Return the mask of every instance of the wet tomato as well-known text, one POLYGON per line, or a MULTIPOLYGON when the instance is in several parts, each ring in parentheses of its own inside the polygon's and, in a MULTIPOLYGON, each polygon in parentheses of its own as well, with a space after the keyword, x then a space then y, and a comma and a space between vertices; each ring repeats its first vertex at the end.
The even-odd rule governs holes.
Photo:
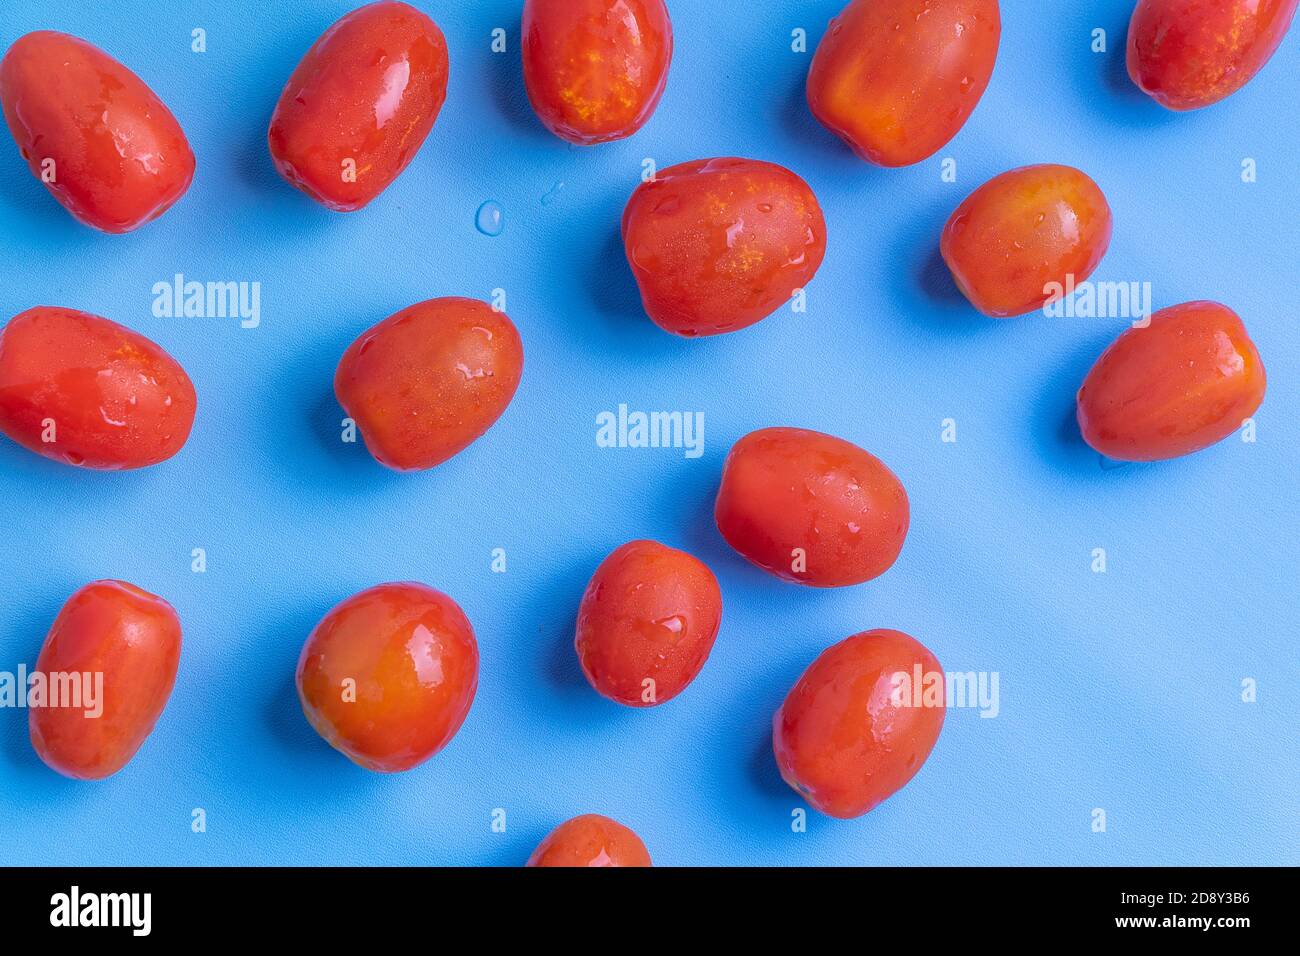
POLYGON ((1237 313, 1216 302, 1197 301, 1161 310, 1151 316, 1149 326, 1128 328, 1098 359, 1077 394, 1077 417, 1083 437, 1095 450, 1115 460, 1146 461, 1169 459, 1201 450, 1227 437, 1259 408, 1266 390, 1266 375, 1258 353, 1237 313))
POLYGON ((999 318, 1026 314, 1057 298, 1091 275, 1107 252, 1112 233, 1112 215, 1104 195, 1094 181, 1076 168, 1047 164, 1020 168, 1001 174, 979 187, 957 207, 942 231, 941 252, 957 284, 970 303, 986 315, 999 318))
POLYGON ((0 431, 19 444, 43 456, 77 466, 99 469, 129 469, 155 464, 173 456, 187 442, 197 406, 194 388, 182 367, 158 345, 135 332, 99 316, 65 308, 40 306, 17 315, 0 332, 0 431))
POLYGON ((575 645, 584 674, 595 690, 616 702, 632 706, 650 706, 671 700, 693 681, 708 658, 721 624, 722 600, 717 580, 707 566, 691 555, 653 541, 640 540, 627 543, 610 554, 593 575, 579 608, 575 645))
POLYGON ((335 391, 339 402, 356 423, 370 452, 381 463, 398 471, 433 468, 465 448, 489 429, 510 403, 522 375, 523 355, 521 337, 507 316, 479 300, 450 297, 425 301, 406 308, 366 331, 345 351, 335 374, 335 391))
POLYGON ((773 745, 781 776, 816 809, 832 817, 849 818, 863 815, 905 786, 925 762, 939 737, 945 715, 945 677, 935 656, 915 639, 899 631, 880 629, 856 634, 824 651, 802 675, 773 717, 773 745))
POLYGON ((1139 0, 1129 26, 1127 60, 1129 76, 1142 90, 1168 109, 1182 111, 1201 108, 1222 100, 1246 85, 1267 64, 1287 33, 1300 0, 1139 0))
POLYGON ((847 142, 860 157, 881 166, 896 167, 914 164, 934 154, 955 136, 976 108, 991 78, 999 46, 1001 26, 998 0, 853 0, 831 23, 814 56, 807 81, 807 100, 816 119, 847 142))
POLYGON ((286 180, 326 207, 340 212, 361 209, 385 190, 411 162, 432 128, 446 97, 449 66, 444 36, 430 17, 402 2, 376 2, 352 11, 334 24, 313 45, 290 76, 271 119, 267 140, 277 169, 286 180))
POLYGON ((90 583, 73 594, 60 610, 40 652, 35 669, 48 689, 44 706, 33 706, 28 715, 32 747, 46 764, 63 775, 79 779, 101 779, 117 772, 131 760, 154 728, 167 703, 177 675, 182 639, 181 624, 173 608, 163 599, 122 581, 103 580, 90 583))
POLYGON ((753 431, 735 443, 726 459, 715 507, 715 522, 726 541, 750 562, 785 580, 820 587, 835 587, 861 583, 875 578, 892 566, 901 551, 909 525, 909 504, 903 485, 881 461, 862 449, 838 437, 804 429, 779 427, 753 431))
POLYGON ((630 829, 607 817, 595 814, 585 814, 571 819, 559 825, 542 841, 527 861, 528 867, 652 867, 650 856, 640 838, 630 829))
POLYGON ((626 254, 650 319, 667 331, 684 336, 712 335, 745 328, 768 316, 811 280, 822 262, 826 245, 826 227, 819 204, 806 182, 780 165, 746 159, 720 158, 689 162, 661 171, 632 194, 621 221, 626 254))
POLYGON ((639 130, 652 115, 664 90, 672 54, 673 40, 670 19, 663 0, 526 0, 522 20, 523 73, 528 97, 541 122, 556 135, 574 144, 589 145, 625 138, 639 130))
POLYGON ((189 189, 196 161, 182 129, 165 105, 137 75, 96 47, 74 36, 41 30, 18 38, 0 62, 0 100, 8 127, 31 171, 77 220, 108 233, 125 233, 161 215, 189 189))
POLYGON ((355 594, 332 609, 313 630, 300 654, 295 681, 306 719, 327 742, 362 767, 379 772, 405 771, 433 757, 453 738, 467 716, 477 688, 479 659, 476 640, 468 619, 452 598, 422 584, 405 582, 379 585, 355 594))

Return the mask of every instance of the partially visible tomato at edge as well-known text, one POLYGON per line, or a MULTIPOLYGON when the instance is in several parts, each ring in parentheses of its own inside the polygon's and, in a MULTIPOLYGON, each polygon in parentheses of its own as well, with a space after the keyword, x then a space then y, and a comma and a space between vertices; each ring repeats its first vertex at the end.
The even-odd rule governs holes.
POLYGON ((629 828, 608 817, 597 814, 585 814, 566 821, 555 828, 537 847, 526 863, 526 867, 599 868, 632 867, 652 867, 649 854, 640 838, 629 828))

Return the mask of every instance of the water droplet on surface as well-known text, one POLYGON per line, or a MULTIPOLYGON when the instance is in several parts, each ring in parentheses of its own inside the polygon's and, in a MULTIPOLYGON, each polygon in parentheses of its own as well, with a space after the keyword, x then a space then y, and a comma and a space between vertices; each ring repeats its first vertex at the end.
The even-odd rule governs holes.
POLYGON ((551 205, 558 197, 564 186, 564 182, 556 182, 541 198, 542 205, 551 205))
POLYGON ((494 237, 500 235, 504 227, 503 209, 496 201, 487 200, 479 208, 476 215, 476 227, 481 234, 494 237))

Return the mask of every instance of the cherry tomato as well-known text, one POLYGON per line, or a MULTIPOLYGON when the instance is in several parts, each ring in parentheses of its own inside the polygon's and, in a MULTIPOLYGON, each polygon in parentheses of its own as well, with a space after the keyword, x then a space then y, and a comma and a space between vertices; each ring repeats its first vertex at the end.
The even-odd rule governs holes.
POLYGON ((893 565, 902 548, 909 524, 909 504, 903 485, 883 463, 859 447, 834 436, 797 428, 778 427, 753 431, 736 442, 726 459, 715 507, 715 522, 726 541, 750 562, 785 580, 820 587, 835 587, 861 583, 877 577, 893 565))
POLYGON ((39 306, 13 317, 0 333, 0 430, 17 443, 48 458, 78 466, 99 469, 131 469, 158 463, 176 454, 189 437, 196 409, 195 391, 183 368, 162 348, 140 334, 99 316, 60 307, 39 306))
POLYGON ((991 78, 999 46, 1001 26, 998 0, 853 0, 831 24, 814 54, 807 82, 807 102, 818 121, 846 141, 860 157, 883 167, 911 166, 935 153, 957 134, 977 106, 991 78))
POLYGON ((773 717, 773 743, 775 756, 783 778, 817 810, 838 819, 862 816, 906 785, 925 762, 939 737, 945 715, 945 677, 935 656, 915 639, 899 631, 879 629, 853 635, 823 652, 799 679, 773 717))
POLYGON ((42 760, 59 774, 78 779, 101 779, 117 772, 131 760, 154 728, 167 703, 177 675, 182 639, 181 624, 174 610, 165 600, 123 581, 103 580, 92 582, 74 593, 60 610, 40 652, 35 669, 48 689, 44 705, 28 711, 32 745, 42 760), (53 699, 55 685, 61 687, 59 700, 53 699), (72 684, 80 685, 79 697, 72 684))
POLYGON ((605 559, 592 577, 579 608, 575 645, 587 681, 603 696, 630 706, 652 706, 672 699, 694 680, 707 660, 720 627, 722 603, 718 582, 707 566, 691 555, 653 541, 636 540, 619 547, 605 559))
POLYGON ((432 468, 455 455, 485 433, 510 404, 522 375, 523 353, 519 334, 507 316, 479 300, 452 297, 428 300, 406 308, 366 331, 345 352, 336 371, 335 390, 339 403, 356 422, 369 451, 381 464, 400 471, 432 468))
POLYGON ((361 209, 385 190, 411 162, 432 128, 446 97, 449 66, 444 36, 430 17, 402 2, 376 2, 353 11, 336 22, 313 45, 290 76, 271 119, 267 141, 277 169, 286 180, 323 205, 338 212, 361 209))
POLYGON ((1015 169, 993 178, 970 194, 953 213, 942 232, 941 252, 957 284, 970 303, 986 315, 1000 318, 1026 314, 1059 297, 1063 289, 1086 280, 1105 256, 1112 234, 1112 215, 1104 195, 1094 181, 1077 169, 1059 165, 1039 165, 1015 169))
POLYGON ((522 22, 523 70, 528 98, 541 121, 552 133, 574 144, 588 145, 626 138, 641 128, 656 109, 666 83, 673 47, 672 26, 663 0, 525 0, 522 22))
POLYGON ((539 845, 527 861, 527 867, 652 867, 650 856, 640 838, 630 829, 607 817, 594 814, 588 814, 573 818, 555 828, 539 845))
POLYGON ((0 62, 0 100, 8 127, 31 171, 77 220, 108 233, 126 233, 161 215, 189 189, 196 163, 182 129, 163 103, 137 75, 96 47, 74 36, 41 30, 18 38, 0 62))
POLYGON ((779 165, 746 159, 720 158, 684 163, 662 171, 634 191, 622 218, 622 233, 627 256, 649 317, 664 330, 683 336, 711 335, 738 330, 756 323, 784 304, 816 274, 825 253, 826 228, 820 207, 810 188, 800 177, 779 165))
POLYGON ((1149 326, 1128 328, 1098 359, 1077 394, 1077 418, 1085 441, 1099 452, 1115 460, 1150 461, 1179 457, 1205 448, 1234 433, 1261 405, 1266 389, 1265 370, 1240 318, 1230 308, 1214 302, 1196 301, 1161 310, 1151 316, 1149 326))
POLYGON ((472 627, 459 606, 446 595, 424 585, 410 582, 382 584, 362 591, 334 607, 313 630, 301 653, 295 678, 304 713, 312 726, 329 744, 362 767, 379 772, 405 771, 431 758, 451 740, 463 724, 475 695, 478 678, 478 650, 472 627))
POLYGON ((1246 85, 1269 61, 1289 29, 1300 0, 1139 0, 1131 21, 1128 35, 1127 64, 1130 77, 1143 91, 1171 110, 1183 111, 1202 108, 1222 100, 1246 85))

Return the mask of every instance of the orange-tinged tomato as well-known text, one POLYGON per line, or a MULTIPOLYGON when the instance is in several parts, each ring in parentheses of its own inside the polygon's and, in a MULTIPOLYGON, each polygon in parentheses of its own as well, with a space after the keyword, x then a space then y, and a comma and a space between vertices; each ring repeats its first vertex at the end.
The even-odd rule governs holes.
POLYGON ((914 638, 896 630, 878 629, 854 635, 824 651, 798 680, 773 718, 773 742, 775 757, 784 780, 819 811, 833 817, 850 818, 863 815, 905 786, 925 763, 939 736, 945 716, 945 677, 935 656, 914 638))
POLYGON ((152 730, 167 704, 177 674, 182 641, 181 624, 173 608, 163 599, 122 581, 94 581, 74 593, 60 610, 42 648, 35 668, 50 693, 60 684, 60 701, 47 696, 44 705, 29 711, 30 736, 35 751, 46 764, 63 775, 79 779, 100 779, 116 773, 132 759, 152 730), (80 684, 80 699, 70 690, 73 683, 80 684))
POLYGON ((997 0, 854 0, 833 20, 815 52, 807 80, 807 101, 816 119, 843 139, 860 157, 883 167, 912 165, 934 154, 954 137, 975 110, 993 74, 1002 27, 997 0))
POLYGON ((1168 109, 1179 111, 1197 109, 1216 103, 1245 86, 1265 65, 1277 49, 1291 25, 1300 0, 1139 0, 1129 26, 1127 60, 1129 76, 1142 90, 1168 109))
POLYGON ((1077 395, 1077 417, 1083 437, 1095 450, 1115 460, 1148 461, 1169 459, 1201 450, 1229 436, 1258 410, 1266 391, 1266 374, 1258 353, 1240 318, 1228 306, 1199 300, 1171 307, 1152 314, 1149 326, 1129 328, 1102 354, 1087 376, 1077 395))
POLYGON ((526 0, 522 20, 523 73, 528 97, 538 117, 552 133, 574 144, 589 145, 625 138, 639 130, 652 115, 663 93, 672 55, 673 39, 670 19, 663 0, 526 0))
POLYGON ((1085 173, 1068 166, 1045 164, 1014 169, 985 182, 961 203, 947 222, 941 236, 941 253, 961 291, 980 312, 998 318, 1021 315, 1042 307, 1091 275, 1107 252, 1113 229, 1111 210, 1101 190, 1085 173))
POLYGON ((699 674, 712 648, 721 623, 722 601, 719 585, 709 568, 694 556, 653 541, 639 540, 624 544, 609 555, 593 575, 580 604, 575 645, 584 674, 595 690, 616 702, 632 706, 650 706, 663 703, 678 695, 699 674))
POLYGON ((427 15, 404 3, 385 0, 356 9, 336 22, 316 41, 290 76, 273 114, 267 138, 277 170, 286 180, 326 207, 338 211, 355 211, 372 201, 404 171, 429 135, 446 97, 449 68, 446 42, 439 28, 427 15))
POLYGON ((848 441, 829 435, 799 428, 777 427, 753 431, 735 443, 726 459, 715 507, 715 522, 726 541, 753 564, 785 580, 820 587, 835 587, 861 583, 875 578, 892 566, 901 551, 909 525, 909 502, 901 482, 880 460, 848 441))
POLYGON ((639 287, 646 312, 655 323, 669 332, 688 337, 729 332, 750 326, 772 313, 812 279, 824 257, 827 231, 820 206, 808 185, 796 174, 776 164, 737 158, 719 158, 689 162, 664 170, 635 190, 623 214, 622 233, 627 257, 639 287))
POLYGON ((0 100, 8 127, 31 171, 77 220, 108 233, 125 233, 161 215, 189 189, 196 161, 181 127, 156 94, 133 72, 96 47, 74 36, 41 30, 18 38, 0 62, 0 100))
POLYGON ((402 310, 361 334, 344 353, 335 374, 335 390, 339 403, 357 423, 369 452, 383 465, 401 471, 431 468, 454 456, 482 435, 503 413, 516 392, 522 374, 523 352, 519 334, 507 316, 479 300, 450 297, 428 300, 402 310))
POLYGON ((448 596, 422 584, 407 582, 378 585, 356 594, 334 607, 313 630, 301 653, 295 678, 304 713, 315 730, 331 745, 362 767, 382 773, 408 770, 434 756, 456 735, 469 711, 477 688, 479 655, 472 627, 459 606, 448 596))
POLYGON ((555 828, 539 845, 525 864, 530 867, 652 867, 649 854, 640 838, 630 829, 607 817, 595 814, 586 814, 571 819, 555 828))
POLYGON ((41 455, 65 463, 95 469, 131 469, 158 463, 174 455, 187 441, 196 411, 195 389, 182 367, 163 349, 142 335, 101 317, 70 309, 41 305, 13 317, 0 333, 0 430, 12 440, 41 455))

